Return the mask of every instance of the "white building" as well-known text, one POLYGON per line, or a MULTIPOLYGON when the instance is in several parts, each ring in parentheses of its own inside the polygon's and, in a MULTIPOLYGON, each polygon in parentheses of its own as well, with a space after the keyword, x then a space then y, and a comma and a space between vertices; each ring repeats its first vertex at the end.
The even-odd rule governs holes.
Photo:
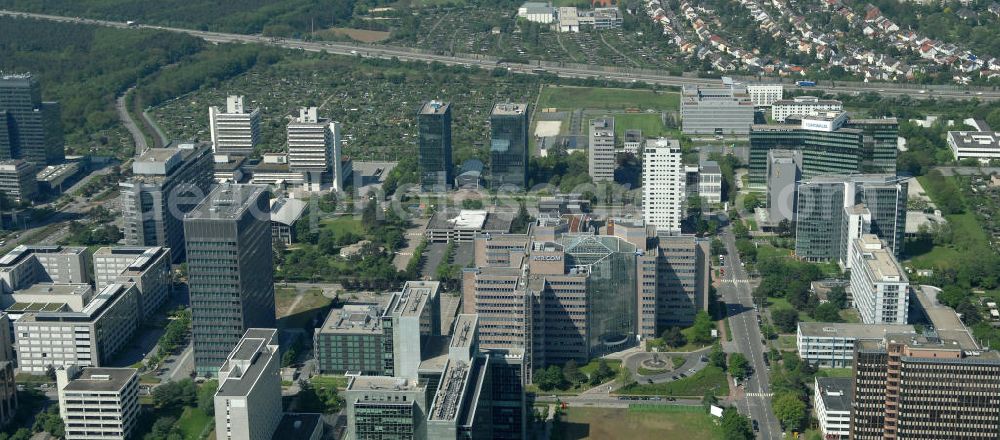
POLYGON ((580 15, 576 7, 559 7, 557 10, 557 16, 559 27, 559 32, 580 32, 580 15))
POLYGON ((988 163, 990 160, 1000 158, 1000 132, 986 131, 970 132, 972 131, 949 131, 947 135, 947 141, 957 161, 969 158, 974 158, 983 163, 988 163))
POLYGON ((556 19, 556 9, 544 2, 525 2, 518 10, 517 16, 531 22, 546 24, 552 24, 556 19))
POLYGON ((288 155, 288 164, 289 170, 304 173, 305 187, 312 192, 322 190, 324 176, 330 176, 334 191, 342 191, 343 174, 341 166, 341 151, 340 128, 339 123, 326 120, 318 117, 318 109, 314 107, 300 108, 300 116, 289 123, 287 127, 288 155))
POLYGON ((867 234, 851 242, 850 252, 851 268, 850 292, 861 319, 865 324, 907 324, 909 299, 908 290, 908 278, 891 251, 878 237, 872 234, 867 234))
POLYGON ((625 129, 624 134, 623 145, 625 153, 629 153, 634 155, 638 155, 643 140, 642 131, 638 129, 625 129))
POLYGON ((281 379, 279 371, 279 344, 277 330, 271 329, 252 328, 247 330, 219 371, 219 387, 214 397, 214 403, 216 424, 216 440, 271 440, 282 418, 281 387, 281 379))
POLYGON ((90 275, 88 269, 86 247, 45 246, 41 245, 19 245, 0 258, 0 286, 5 293, 26 288, 36 283, 43 282, 49 282, 61 284, 85 284, 90 282, 90 275))
POLYGON ((843 108, 842 102, 835 100, 824 100, 811 96, 796 97, 791 100, 781 100, 773 102, 771 107, 772 115, 772 119, 777 122, 784 122, 787 117, 792 115, 807 116, 814 116, 826 112, 840 112, 843 108))
POLYGON ((755 107, 769 107, 775 102, 783 99, 783 86, 780 84, 752 84, 747 86, 747 91, 755 107))
POLYGON ((259 143, 261 136, 260 122, 261 118, 259 109, 250 109, 244 106, 244 97, 231 95, 227 100, 227 105, 225 113, 215 106, 209 107, 210 129, 214 153, 231 153, 247 156, 251 154, 259 143))
POLYGON ((65 424, 65 440, 122 440, 129 439, 139 414, 138 395, 138 377, 137 370, 132 368, 83 368, 70 366, 56 370, 57 387, 60 415, 65 424))
POLYGON ((704 203, 709 204, 721 204, 722 176, 721 169, 718 163, 714 161, 704 161, 699 164, 698 179, 698 194, 704 203))
POLYGON ((171 254, 168 248, 160 247, 117 246, 100 248, 93 255, 96 291, 101 291, 107 286, 114 283, 134 283, 138 291, 139 319, 143 320, 153 315, 164 303, 170 295, 172 285, 171 274, 171 254))
POLYGON ((884 339, 886 334, 915 334, 915 328, 910 325, 888 324, 881 325, 840 323, 800 322, 797 329, 796 342, 799 355, 803 360, 816 367, 823 368, 849 368, 854 366, 855 343, 859 341, 878 341, 884 339))
POLYGON ((647 224, 655 226, 658 234, 675 235, 681 231, 681 222, 685 208, 685 176, 680 145, 677 140, 661 138, 648 140, 644 149, 642 170, 643 214, 647 224))
POLYGON ((816 377, 815 383, 814 407, 824 439, 837 440, 846 440, 850 437, 851 414, 853 398, 853 378, 838 378, 816 377))
POLYGON ((590 121, 589 140, 588 171, 594 182, 603 181, 613 181, 615 168, 615 122, 613 118, 603 118, 590 121))

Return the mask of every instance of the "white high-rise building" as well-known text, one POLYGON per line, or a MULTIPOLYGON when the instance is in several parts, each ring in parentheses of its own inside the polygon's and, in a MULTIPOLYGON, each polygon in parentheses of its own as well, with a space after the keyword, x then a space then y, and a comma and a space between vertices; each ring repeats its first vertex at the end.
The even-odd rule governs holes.
POLYGON ((227 98, 227 105, 225 113, 215 106, 209 108, 211 138, 213 146, 213 152, 223 154, 237 154, 246 156, 251 154, 260 141, 261 135, 260 121, 261 117, 259 109, 250 109, 244 106, 244 97, 232 95, 227 98))
POLYGON ((677 140, 661 138, 647 140, 643 155, 642 175, 643 197, 643 210, 644 218, 647 223, 655 226, 658 234, 674 235, 680 233, 685 204, 685 175, 680 144, 677 140))
POLYGON ((288 164, 291 171, 304 172, 304 184, 307 189, 315 191, 321 190, 324 175, 330 173, 333 190, 342 191, 343 174, 341 164, 341 153, 340 124, 319 117, 317 107, 300 108, 300 116, 288 124, 287 129, 288 153, 288 164))
POLYGON ((282 418, 281 387, 281 378, 279 372, 279 350, 277 329, 252 328, 247 331, 231 353, 219 372, 219 387, 214 397, 214 403, 216 422, 216 439, 221 440, 271 440, 282 418))
POLYGON ((588 171, 594 182, 601 181, 613 181, 615 168, 615 122, 613 118, 604 118, 592 120, 590 124, 589 138, 588 171))
POLYGON ((855 306, 862 321, 867 324, 906 324, 908 316, 908 278, 890 249, 874 234, 866 234, 851 242, 850 258, 852 263, 851 268, 850 292, 855 306))
POLYGON ((749 84, 747 87, 747 91, 755 107, 769 107, 775 102, 783 99, 783 85, 779 84, 749 84))
POLYGON ((133 368, 81 368, 74 366, 56 370, 57 387, 60 415, 65 424, 65 440, 124 440, 130 437, 139 415, 138 394, 138 377, 137 370, 133 368))

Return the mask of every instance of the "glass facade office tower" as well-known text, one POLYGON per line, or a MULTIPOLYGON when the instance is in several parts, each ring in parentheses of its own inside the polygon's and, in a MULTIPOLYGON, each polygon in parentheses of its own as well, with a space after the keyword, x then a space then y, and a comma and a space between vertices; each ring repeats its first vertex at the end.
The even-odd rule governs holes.
POLYGON ((275 328, 275 319, 271 232, 269 218, 269 191, 264 186, 225 184, 216 187, 184 220, 184 233, 188 255, 189 291, 192 312, 195 367, 199 375, 215 375, 248 328, 275 328))
POLYGON ((834 261, 840 257, 842 224, 845 205, 845 194, 847 190, 844 178, 834 176, 816 178, 800 183, 798 190, 798 204, 796 218, 796 230, 795 245, 796 255, 808 261, 834 261))
POLYGON ((503 103, 494 105, 490 119, 491 136, 490 147, 490 165, 489 188, 493 190, 503 190, 517 191, 527 189, 528 185, 527 174, 529 151, 529 109, 528 104, 520 103, 503 103))
POLYGON ((629 242, 616 237, 587 235, 585 236, 570 236, 564 241, 567 269, 571 273, 575 270, 588 273, 586 281, 587 299, 589 312, 587 316, 587 338, 588 350, 593 356, 608 352, 609 348, 623 343, 637 332, 636 312, 637 308, 637 268, 636 264, 637 248, 629 242))
POLYGON ((0 132, 0 159, 24 159, 39 167, 43 167, 47 164, 60 162, 65 159, 63 134, 58 103, 52 102, 42 102, 40 86, 36 79, 30 74, 11 74, 0 76, 0 132))
POLYGON ((420 183, 422 191, 446 190, 453 180, 453 175, 451 125, 451 111, 450 104, 435 100, 426 103, 422 106, 418 114, 418 170, 420 178, 420 183))

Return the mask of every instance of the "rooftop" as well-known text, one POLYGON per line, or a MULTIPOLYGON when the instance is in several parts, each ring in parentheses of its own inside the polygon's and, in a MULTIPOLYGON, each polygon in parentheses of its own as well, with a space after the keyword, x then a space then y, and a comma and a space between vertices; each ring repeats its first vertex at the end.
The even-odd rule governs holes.
POLYGON ((424 115, 441 115, 447 113, 450 107, 450 103, 440 101, 436 100, 432 100, 427 102, 421 106, 419 114, 424 115))
POLYGON ((271 207, 271 221, 290 226, 300 218, 305 210, 308 204, 304 201, 300 199, 288 198, 281 198, 272 200, 271 207))
POLYGON ((798 324, 799 331, 803 336, 810 337, 826 337, 849 338, 860 340, 870 339, 875 340, 884 338, 886 334, 891 334, 916 333, 913 325, 889 324, 882 325, 876 324, 834 323, 804 322, 798 324))
POLYGON ((245 211, 251 207, 251 202, 263 193, 267 192, 267 187, 259 185, 235 184, 218 184, 196 208, 186 215, 184 219, 231 219, 240 217, 245 211))
POLYGON ((64 390, 68 392, 119 392, 131 381, 135 379, 137 375, 137 370, 132 368, 84 368, 76 378, 71 380, 66 386, 64 390))
POLYGON ((140 271, 145 269, 151 262, 156 261, 159 256, 169 252, 167 248, 157 246, 153 247, 133 246, 115 246, 111 247, 103 247, 98 249, 94 254, 95 258, 107 256, 131 256, 135 259, 128 265, 125 270, 134 271, 140 271))
POLYGON ((2 257, 0 257, 0 268, 13 265, 19 262, 31 254, 53 254, 57 253, 68 254, 82 254, 86 251, 86 247, 70 247, 55 245, 46 246, 44 245, 18 245, 2 257))
POLYGON ((278 356, 277 349, 278 343, 277 330, 273 329, 252 328, 247 330, 237 346, 220 369, 220 377, 228 372, 228 377, 220 383, 216 396, 245 396, 263 374, 265 366, 273 356, 278 356))
POLYGON ((453 334, 451 338, 450 347, 470 347, 474 342, 474 333, 477 326, 478 319, 478 315, 474 314, 459 314, 455 322, 453 334))
POLYGON ((499 103, 495 104, 492 110, 492 115, 521 115, 526 113, 528 104, 524 103, 499 103))
POLYGON ((450 362, 442 377, 430 411, 429 420, 453 420, 458 416, 460 408, 463 402, 467 383, 472 371, 471 364, 464 362, 458 361, 456 362, 450 362))
POLYGON ((14 291, 14 295, 51 295, 55 296, 62 295, 74 295, 79 296, 88 294, 92 288, 89 284, 68 284, 44 282, 40 282, 32 285, 26 288, 14 291))
POLYGON ((979 349, 978 345, 957 314, 953 309, 938 302, 933 287, 921 286, 914 289, 918 305, 933 327, 935 332, 943 338, 957 341, 964 347, 972 349, 979 349))
POLYGON ((949 141, 955 143, 959 148, 978 149, 1000 149, 1000 132, 984 131, 948 131, 948 137, 949 141))
POLYGON ((353 376, 348 383, 347 390, 382 390, 405 391, 412 391, 420 388, 416 380, 410 380, 405 378, 384 376, 353 376))
POLYGON ((869 271, 873 273, 875 282, 882 282, 886 281, 899 282, 908 282, 906 274, 894 256, 891 250, 886 247, 878 237, 872 234, 865 234, 854 241, 863 254, 862 258, 869 271))
POLYGON ((418 372, 430 372, 441 373, 447 365, 449 357, 449 341, 451 337, 439 335, 428 337, 426 344, 422 351, 422 359, 418 367, 418 372))
POLYGON ((402 291, 394 295, 393 299, 389 304, 387 312, 394 316, 419 316, 430 299, 432 295, 436 295, 440 287, 440 282, 434 281, 407 281, 404 286, 402 291))
POLYGON ((817 388, 816 392, 820 393, 825 407, 827 411, 836 412, 850 412, 852 408, 853 396, 853 378, 849 378, 816 377, 817 388))
POLYGON ((323 324, 317 331, 319 334, 373 334, 377 335, 382 333, 379 316, 381 316, 380 307, 374 304, 349 304, 337 309, 331 310, 323 324))
POLYGON ((717 161, 702 161, 699 165, 699 172, 703 174, 721 174, 721 169, 717 161))

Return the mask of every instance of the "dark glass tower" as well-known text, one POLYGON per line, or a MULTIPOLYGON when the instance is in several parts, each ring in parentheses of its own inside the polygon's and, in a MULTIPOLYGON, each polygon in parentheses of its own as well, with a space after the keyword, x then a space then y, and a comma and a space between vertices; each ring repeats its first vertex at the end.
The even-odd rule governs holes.
POLYGON ((186 215, 184 224, 189 280, 189 292, 192 312, 195 367, 199 375, 215 375, 248 328, 274 328, 276 324, 272 260, 269 193, 265 186, 225 184, 218 186, 191 212, 186 215))
POLYGON ((528 185, 527 174, 529 151, 528 135, 529 129, 529 113, 528 104, 520 103, 502 103, 494 106, 490 119, 491 132, 489 188, 493 190, 505 190, 518 191, 526 189, 528 185))
POLYGON ((62 128, 60 121, 58 102, 42 102, 39 83, 29 74, 0 75, 0 124, 6 125, 0 131, 0 159, 23 159, 33 163, 38 167, 61 161, 65 158, 62 128))
POLYGON ((421 189, 425 191, 447 190, 453 180, 451 125, 451 117, 450 104, 436 100, 425 103, 421 108, 418 114, 418 170, 420 178, 421 189))

